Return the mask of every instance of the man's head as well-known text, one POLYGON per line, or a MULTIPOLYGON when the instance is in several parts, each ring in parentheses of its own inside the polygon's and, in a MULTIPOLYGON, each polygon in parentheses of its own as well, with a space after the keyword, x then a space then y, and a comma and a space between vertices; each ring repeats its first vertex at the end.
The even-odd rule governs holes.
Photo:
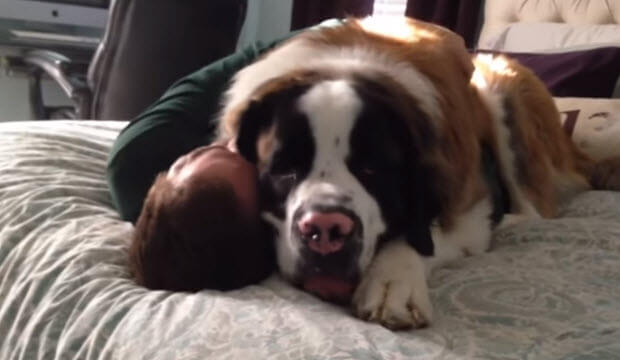
POLYGON ((148 194, 136 226, 130 253, 132 270, 139 283, 149 288, 185 291, 196 291, 207 288, 224 290, 241 287, 261 280, 273 270, 272 246, 258 219, 257 177, 255 167, 225 147, 216 145, 197 149, 178 159, 167 172, 158 175, 148 194))

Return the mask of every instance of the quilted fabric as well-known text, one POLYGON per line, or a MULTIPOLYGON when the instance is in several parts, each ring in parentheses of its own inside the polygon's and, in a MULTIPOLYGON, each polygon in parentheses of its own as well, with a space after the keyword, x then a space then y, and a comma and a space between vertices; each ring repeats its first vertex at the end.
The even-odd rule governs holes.
POLYGON ((113 139, 125 123, 105 122, 27 122, 0 124, 0 359, 322 359, 561 359, 618 359, 620 354, 620 193, 590 192, 578 196, 565 207, 557 220, 533 220, 506 228, 496 234, 492 251, 481 256, 466 258, 436 271, 430 278, 431 295, 435 304, 436 322, 429 328, 416 331, 395 332, 354 319, 347 309, 327 304, 284 283, 276 276, 259 285, 232 292, 203 291, 195 294, 149 291, 134 284, 128 273, 126 254, 132 226, 119 220, 112 206, 104 178, 105 161, 113 139))
MULTIPOLYGON (((484 23, 479 37, 478 44, 481 48, 487 47, 488 42, 513 24, 520 23, 563 23, 579 27, 585 25, 607 25, 620 24, 620 0, 566 0, 562 1, 552 0, 517 0, 513 1, 499 0, 485 0, 484 23)), ((580 37, 587 35, 577 33, 567 34, 568 39, 559 39, 558 45, 562 47, 578 45, 580 37)), ((594 34, 598 32, 606 32, 603 26, 591 33, 590 41, 603 39, 600 34, 594 34)), ((540 33, 543 39, 550 39, 549 34, 540 33)), ((525 51, 512 49, 506 51, 525 51)), ((538 39, 531 40, 539 43, 538 39)), ((608 33, 612 38, 614 34, 608 33)), ((593 30, 586 30, 587 33, 593 30)))

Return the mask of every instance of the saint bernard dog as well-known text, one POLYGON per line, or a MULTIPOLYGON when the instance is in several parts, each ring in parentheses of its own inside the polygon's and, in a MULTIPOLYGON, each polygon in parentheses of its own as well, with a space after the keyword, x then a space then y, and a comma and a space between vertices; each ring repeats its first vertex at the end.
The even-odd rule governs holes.
MULTIPOLYGON (((471 58, 460 37, 442 27, 409 19, 382 21, 370 18, 362 20, 348 19, 341 26, 311 29, 295 36, 237 73, 226 96, 221 119, 220 138, 235 138, 237 150, 259 168, 262 217, 273 225, 278 265, 284 279, 326 300, 351 304, 355 315, 393 329, 425 326, 432 321, 433 312, 426 280, 433 268, 460 257, 482 253, 488 249, 493 229, 499 224, 535 217, 553 217, 560 200, 590 187, 596 164, 578 150, 561 128, 559 114, 547 89, 529 70, 506 58, 487 55, 471 58)), ((618 187, 620 182, 616 175, 608 185, 618 187)))

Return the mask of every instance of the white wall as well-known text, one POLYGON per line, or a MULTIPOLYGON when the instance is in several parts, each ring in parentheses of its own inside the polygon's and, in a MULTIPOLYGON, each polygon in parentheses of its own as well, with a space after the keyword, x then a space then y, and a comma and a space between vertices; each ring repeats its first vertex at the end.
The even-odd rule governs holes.
MULTIPOLYGON (((0 121, 25 120, 32 119, 29 103, 28 80, 24 74, 18 74, 8 75, 0 73, 0 121)), ((71 104, 70 100, 66 97, 58 85, 54 82, 50 80, 43 80, 43 88, 44 98, 47 105, 67 105, 71 104)))
POLYGON ((0 121, 19 120, 26 120, 31 118, 30 111, 28 107, 28 100, 27 83, 24 78, 10 77, 3 75, 0 78, 0 121))
POLYGON ((248 9, 245 23, 241 32, 238 47, 242 47, 257 41, 269 42, 290 33, 290 28, 293 0, 248 0, 248 9))

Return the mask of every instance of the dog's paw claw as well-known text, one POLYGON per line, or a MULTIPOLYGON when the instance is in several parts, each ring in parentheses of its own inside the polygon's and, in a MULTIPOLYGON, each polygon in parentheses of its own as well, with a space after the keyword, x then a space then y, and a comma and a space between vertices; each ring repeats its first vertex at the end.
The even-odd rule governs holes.
POLYGON ((390 329, 395 330, 425 327, 431 322, 432 311, 425 284, 423 284, 421 289, 415 289, 415 284, 398 281, 394 282, 384 280, 368 279, 358 287, 353 300, 353 311, 361 319, 378 323, 390 329))

